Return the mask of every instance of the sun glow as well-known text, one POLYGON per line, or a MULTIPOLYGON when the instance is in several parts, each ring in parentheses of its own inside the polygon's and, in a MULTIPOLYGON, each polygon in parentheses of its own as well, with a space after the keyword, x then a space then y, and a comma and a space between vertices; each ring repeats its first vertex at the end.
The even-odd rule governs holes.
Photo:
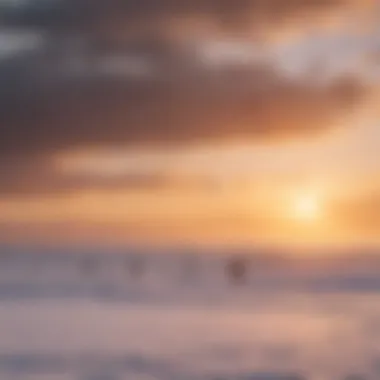
POLYGON ((292 208, 291 213, 294 218, 300 221, 306 222, 310 222, 315 221, 321 217, 322 211, 322 204, 320 199, 316 195, 312 194, 305 194, 299 196, 295 198, 291 207, 292 208))

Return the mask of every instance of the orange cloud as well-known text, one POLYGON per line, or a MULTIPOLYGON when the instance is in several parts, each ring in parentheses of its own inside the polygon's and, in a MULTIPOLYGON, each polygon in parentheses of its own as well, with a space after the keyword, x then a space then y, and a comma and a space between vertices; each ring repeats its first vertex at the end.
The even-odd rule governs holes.
POLYGON ((380 240, 380 189, 375 188, 346 198, 337 202, 333 210, 336 219, 342 230, 353 237, 380 240))

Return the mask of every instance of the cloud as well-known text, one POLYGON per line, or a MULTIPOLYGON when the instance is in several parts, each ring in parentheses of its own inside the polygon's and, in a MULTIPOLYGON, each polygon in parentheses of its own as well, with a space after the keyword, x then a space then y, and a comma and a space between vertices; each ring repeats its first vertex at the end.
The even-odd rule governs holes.
POLYGON ((84 172, 80 173, 65 172, 45 158, 38 159, 35 157, 31 160, 8 160, 0 164, 0 193, 3 199, 22 198, 37 198, 71 194, 83 191, 122 191, 127 192, 136 190, 153 192, 162 190, 177 191, 188 191, 206 193, 214 192, 218 190, 217 182, 205 175, 173 173, 163 170, 142 171, 138 168, 127 170, 117 175, 98 175, 84 172))
POLYGON ((186 18, 207 20, 212 24, 223 30, 236 31, 262 27, 281 28, 284 24, 294 24, 297 19, 312 21, 317 17, 327 18, 332 13, 336 19, 348 10, 355 11, 357 16, 359 11, 366 11, 375 5, 373 1, 341 0, 188 0, 142 0, 138 1, 100 0, 58 0, 54 1, 34 0, 17 7, 3 4, 0 21, 4 24, 38 26, 49 29, 54 32, 65 30, 71 33, 87 31, 108 34, 116 31, 126 33, 132 31, 141 30, 145 32, 165 28, 173 21, 186 18))
POLYGON ((333 210, 335 216, 338 222, 344 229, 350 233, 350 236, 365 236, 369 238, 374 238, 378 240, 380 228, 380 188, 373 188, 375 189, 365 191, 349 198, 338 201, 333 210))
POLYGON ((340 119, 365 101, 367 90, 359 81, 349 77, 337 79, 324 87, 316 86, 304 81, 296 82, 285 77, 281 72, 266 64, 217 72, 182 64, 180 57, 174 57, 169 66, 155 76, 139 79, 132 76, 120 77, 58 75, 46 62, 44 56, 33 56, 14 58, 0 67, 0 162, 0 174, 6 172, 1 178, 3 191, 12 178, 26 179, 46 174, 42 169, 56 153, 79 149, 113 146, 131 147, 184 146, 234 140, 247 142, 280 140, 302 136, 311 136, 336 126, 340 119))
MULTIPOLYGON (((125 57, 145 59, 152 71, 149 75, 139 77, 134 73, 107 75, 90 72, 96 63, 96 57, 87 57, 86 68, 79 74, 67 66, 76 57, 73 51, 64 57, 64 46, 47 38, 38 49, 16 55, 0 62, 0 192, 48 191, 88 186, 103 186, 91 180, 65 177, 54 168, 51 162, 57 153, 78 149, 113 146, 133 147, 180 146, 236 140, 253 141, 273 141, 314 135, 339 124, 342 118, 365 102, 368 90, 352 77, 339 78, 324 87, 317 87, 306 80, 295 82, 268 63, 217 71, 202 67, 196 57, 185 54, 181 46, 171 43, 172 32, 169 20, 183 20, 182 17, 204 18, 228 31, 264 24, 276 28, 300 15, 312 18, 321 11, 331 11, 353 6, 363 9, 371 3, 345 0, 185 0, 181 1, 163 0, 118 1, 114 0, 68 0, 54 3, 58 8, 40 7, 43 3, 29 2, 29 7, 10 10, 2 16, 2 23, 39 24, 53 32, 64 30, 72 36, 80 30, 95 38, 114 33, 122 35, 127 27, 128 41, 117 47, 125 57), (159 28, 163 33, 155 34, 159 28)), ((107 38, 95 48, 106 51, 104 58, 109 60, 114 46, 107 38)), ((194 23, 194 31, 200 24, 194 23)))
POLYGON ((208 141, 238 138, 252 140, 309 134, 332 126, 342 114, 348 112, 365 98, 366 88, 353 78, 342 78, 323 88, 311 85, 306 82, 293 82, 267 66, 258 67, 216 75, 203 71, 186 72, 176 77, 161 77, 139 81, 126 79, 82 78, 47 85, 43 78, 40 83, 35 83, 22 72, 14 74, 15 80, 11 87, 6 89, 1 99, 0 136, 0 149, 2 153, 19 154, 51 152, 79 147, 110 145, 188 144, 208 141))

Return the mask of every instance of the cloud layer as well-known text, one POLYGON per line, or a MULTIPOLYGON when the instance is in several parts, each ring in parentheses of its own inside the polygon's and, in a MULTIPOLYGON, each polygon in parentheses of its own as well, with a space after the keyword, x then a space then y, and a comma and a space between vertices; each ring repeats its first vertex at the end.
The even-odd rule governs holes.
MULTIPOLYGON (((58 152, 107 146, 176 146, 213 143, 220 141, 274 141, 316 134, 339 125, 343 117, 365 103, 368 89, 354 78, 348 76, 336 79, 324 86, 317 86, 307 80, 293 81, 274 66, 273 62, 255 63, 249 67, 238 66, 218 71, 202 66, 196 56, 185 53, 183 44, 174 44, 170 20, 181 20, 185 17, 217 23, 219 29, 231 34, 234 30, 266 25, 280 30, 283 24, 299 17, 311 20, 322 12, 343 14, 346 9, 361 10, 371 6, 373 2, 309 0, 185 0, 181 1, 165 0, 118 1, 114 0, 66 1, 52 3, 56 8, 32 1, 27 8, 9 9, 3 13, 2 23, 11 24, 38 25, 51 31, 43 46, 28 53, 16 55, 0 62, 0 192, 9 192, 36 183, 35 178, 50 178, 41 182, 41 189, 72 188, 75 184, 55 171, 52 160, 58 152), (98 57, 90 55, 84 57, 80 48, 79 58, 75 39, 79 34, 89 36, 89 48, 107 59, 116 54, 112 39, 116 35, 127 35, 127 42, 117 42, 117 53, 125 58, 149 62, 148 74, 101 75, 90 72, 98 57), (86 67, 79 73, 72 67, 78 64, 78 58, 86 67)), ((76 179, 80 188, 86 181, 76 179)), ((196 21, 192 27, 196 31, 199 26, 196 21)))

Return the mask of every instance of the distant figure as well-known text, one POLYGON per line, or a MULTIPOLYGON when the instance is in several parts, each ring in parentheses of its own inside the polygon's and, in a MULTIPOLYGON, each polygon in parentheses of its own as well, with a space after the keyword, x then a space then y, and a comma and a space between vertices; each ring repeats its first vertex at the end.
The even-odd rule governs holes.
POLYGON ((233 257, 227 262, 226 267, 226 273, 230 281, 235 284, 239 284, 240 285, 245 283, 246 282, 247 272, 247 263, 245 259, 237 257, 233 257))
POLYGON ((129 258, 127 261, 126 266, 128 271, 131 276, 135 279, 141 278, 144 275, 145 271, 145 265, 142 257, 134 256, 136 257, 129 258))

